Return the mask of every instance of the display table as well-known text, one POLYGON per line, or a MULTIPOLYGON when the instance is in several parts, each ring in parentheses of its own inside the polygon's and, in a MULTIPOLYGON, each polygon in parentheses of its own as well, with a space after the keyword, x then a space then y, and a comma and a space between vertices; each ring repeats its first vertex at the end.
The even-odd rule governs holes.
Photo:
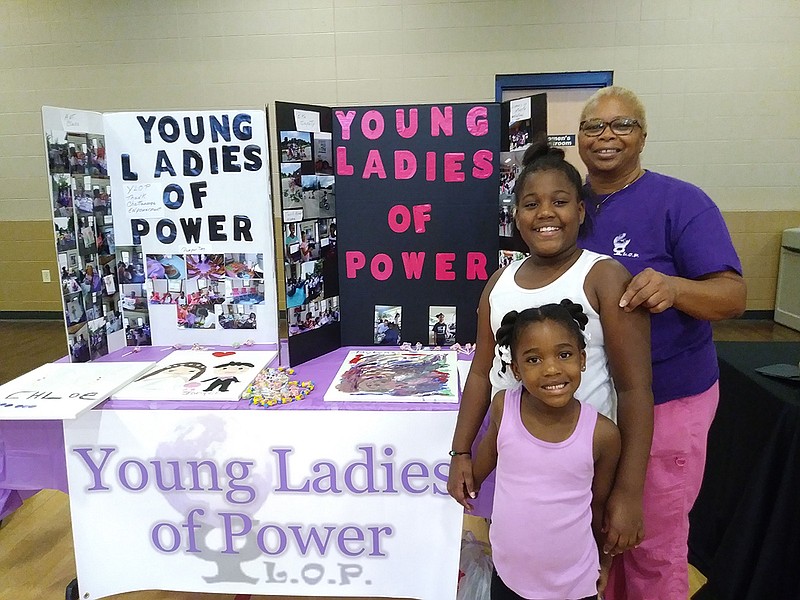
MULTIPOLYGON (((438 600, 455 597, 462 510, 446 493, 447 453, 457 414, 458 404, 324 402, 323 395, 350 348, 343 348, 297 367, 295 378, 314 381, 316 389, 303 400, 268 409, 241 402, 108 401, 72 422, 0 422, 4 470, 0 475, 0 484, 10 498, 25 490, 48 488, 69 491, 80 592, 96 598, 141 588, 262 595, 390 596, 438 600), (133 560, 142 568, 128 569, 133 560)), ((140 352, 121 351, 106 360, 159 361, 169 349, 144 347, 140 352)))
POLYGON ((800 359, 800 342, 717 342, 720 370, 720 404, 709 433, 707 462, 700 494, 690 516, 689 559, 708 579, 707 585, 694 597, 721 600, 751 600, 800 598, 800 466, 800 383, 766 377, 756 372, 756 368, 778 363, 797 364, 800 359))

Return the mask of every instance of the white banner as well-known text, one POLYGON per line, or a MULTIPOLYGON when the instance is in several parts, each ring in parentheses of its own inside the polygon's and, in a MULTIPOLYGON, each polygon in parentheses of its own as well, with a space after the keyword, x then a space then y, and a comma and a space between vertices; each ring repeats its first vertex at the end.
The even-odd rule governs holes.
POLYGON ((91 411, 64 426, 76 562, 81 594, 96 598, 136 590, 155 589, 236 594, 416 598, 422 600, 450 600, 456 597, 462 510, 446 493, 449 440, 457 412, 395 411, 91 411))

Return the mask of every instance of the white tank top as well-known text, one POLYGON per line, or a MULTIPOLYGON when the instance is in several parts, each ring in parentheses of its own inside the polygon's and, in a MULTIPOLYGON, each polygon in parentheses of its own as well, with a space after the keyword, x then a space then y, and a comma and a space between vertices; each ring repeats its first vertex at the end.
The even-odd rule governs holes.
MULTIPOLYGON (((603 333, 599 315, 590 304, 584 290, 586 276, 595 264, 610 257, 584 249, 576 262, 555 281, 541 288, 531 289, 522 288, 515 281, 516 272, 526 259, 514 261, 507 266, 498 279, 489 296, 491 330, 496 334, 505 315, 512 310, 518 311, 551 303, 557 303, 566 298, 581 305, 589 320, 585 330, 588 335, 586 350, 587 360, 581 383, 575 394, 576 398, 591 405, 600 413, 616 422, 616 395, 611 378, 605 349, 603 333)), ((492 396, 502 387, 496 377, 491 377, 493 387, 492 396)), ((496 355, 491 371, 499 371, 502 365, 496 355)))

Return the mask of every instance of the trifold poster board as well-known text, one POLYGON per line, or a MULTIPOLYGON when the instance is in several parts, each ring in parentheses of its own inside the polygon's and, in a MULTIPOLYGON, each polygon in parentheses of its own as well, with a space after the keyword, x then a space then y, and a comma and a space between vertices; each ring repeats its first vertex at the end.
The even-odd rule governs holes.
POLYGON ((276 102, 276 134, 280 157, 284 263, 289 329, 289 355, 291 364, 298 364, 340 345, 398 345, 403 341, 434 345, 433 327, 440 322, 446 325, 437 339, 448 344, 474 342, 476 333, 475 313, 480 294, 490 274, 496 270, 499 245, 497 230, 500 140, 500 105, 487 103, 334 108, 276 102))
POLYGON ((103 401, 152 366, 153 362, 122 362, 66 363, 45 364, 15 379, 0 386, 0 420, 63 420, 74 419, 103 401))
POLYGON ((173 400, 196 401, 238 401, 241 394, 257 375, 261 369, 269 365, 277 356, 277 351, 253 351, 239 352, 231 350, 176 350, 157 363, 149 370, 113 395, 114 400, 173 400))
POLYGON ((324 401, 379 402, 435 402, 458 403, 458 384, 457 353, 453 351, 429 351, 411 352, 395 350, 378 350, 374 351, 350 351, 324 396, 324 401))
POLYGON ((135 590, 156 589, 232 594, 325 597, 387 597, 432 600, 455 599, 463 509, 446 492, 449 436, 441 434, 454 428, 457 411, 235 411, 105 410, 90 412, 64 425, 70 503, 80 595, 94 599, 135 590))
POLYGON ((277 313, 266 119, 264 110, 242 110, 100 113, 43 107, 43 119, 47 142, 55 224, 71 359, 81 363, 126 345, 231 344, 252 340, 258 343, 278 343, 277 313))
POLYGON ((282 228, 283 281, 286 297, 289 364, 296 365, 341 347, 341 335, 336 211, 339 203, 334 174, 334 156, 332 146, 332 113, 330 108, 312 105, 276 102, 274 135, 277 143, 280 178, 282 228))

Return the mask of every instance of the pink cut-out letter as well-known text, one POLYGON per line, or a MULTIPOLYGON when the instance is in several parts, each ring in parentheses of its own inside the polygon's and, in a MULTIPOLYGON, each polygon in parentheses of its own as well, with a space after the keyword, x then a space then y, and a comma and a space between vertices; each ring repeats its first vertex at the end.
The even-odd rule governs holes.
POLYGON ((420 279, 425 257, 425 252, 403 252, 401 255, 404 265, 405 273, 407 279, 420 279))
POLYGON ((483 149, 475 152, 473 156, 473 164, 474 166, 472 172, 473 177, 477 179, 486 179, 490 177, 494 170, 493 161, 493 153, 489 150, 483 149))
POLYGON ((338 146, 336 150, 337 155, 336 168, 337 175, 349 176, 354 174, 354 167, 347 163, 347 148, 344 146, 338 146))
POLYGON ((388 224, 391 230, 396 233, 403 233, 408 230, 411 224, 411 214, 409 210, 406 206, 398 204, 390 208, 388 215, 388 224))
POLYGON ((452 263, 457 256, 453 253, 436 253, 436 280, 449 281, 455 280, 456 276, 452 269, 452 263))
POLYGON ((342 128, 342 140, 350 140, 351 136, 351 132, 350 127, 356 115, 355 111, 351 110, 346 113, 342 111, 335 111, 335 115, 342 128))
POLYGON ((383 281, 387 279, 391 276, 393 269, 393 263, 391 258, 387 254, 379 253, 374 256, 370 266, 371 272, 374 278, 379 281, 383 281))
POLYGON ((396 114, 396 129, 399 135, 403 138, 408 139, 412 137, 417 133, 418 127, 418 109, 414 108, 409 110, 409 122, 407 126, 404 117, 404 109, 397 109, 396 114))
POLYGON ((466 280, 488 280, 487 267, 487 259, 484 253, 477 252, 467 252, 466 271, 466 280))
POLYGON ((369 151, 366 161, 362 177, 364 179, 368 179, 373 175, 377 174, 380 179, 386 179, 386 174, 379 151, 378 149, 373 149, 369 151))
POLYGON ((384 122, 382 114, 376 110, 369 110, 363 115, 361 122, 361 129, 363 134, 367 139, 374 140, 380 138, 384 130, 384 122))
POLYGON ((461 182, 465 181, 465 175, 462 169, 461 163, 465 157, 464 153, 445 153, 444 158, 444 164, 443 169, 445 182, 461 182))
POLYGON ((436 153, 431 151, 426 153, 426 181, 435 181, 436 175, 436 153))
POLYGON ((361 269, 366 265, 366 261, 364 253, 359 251, 347 251, 345 255, 346 267, 346 276, 351 279, 356 277, 357 271, 361 269))
POLYGON ((413 208, 415 231, 417 233, 424 233, 426 228, 425 223, 431 220, 430 212, 431 208, 431 204, 425 204, 421 205, 414 205, 413 208))
POLYGON ((476 137, 487 135, 489 129, 487 115, 488 112, 486 106, 477 106, 470 109, 467 114, 466 121, 466 127, 470 134, 476 137))
POLYGON ((395 180, 403 180, 410 179, 416 174, 417 163, 415 155, 411 151, 405 150, 398 150, 394 152, 395 172, 395 180))
POLYGON ((452 136, 453 132, 453 111, 452 106, 444 106, 444 113, 437 106, 431 106, 431 137, 437 137, 440 132, 445 134, 447 136, 452 136))

